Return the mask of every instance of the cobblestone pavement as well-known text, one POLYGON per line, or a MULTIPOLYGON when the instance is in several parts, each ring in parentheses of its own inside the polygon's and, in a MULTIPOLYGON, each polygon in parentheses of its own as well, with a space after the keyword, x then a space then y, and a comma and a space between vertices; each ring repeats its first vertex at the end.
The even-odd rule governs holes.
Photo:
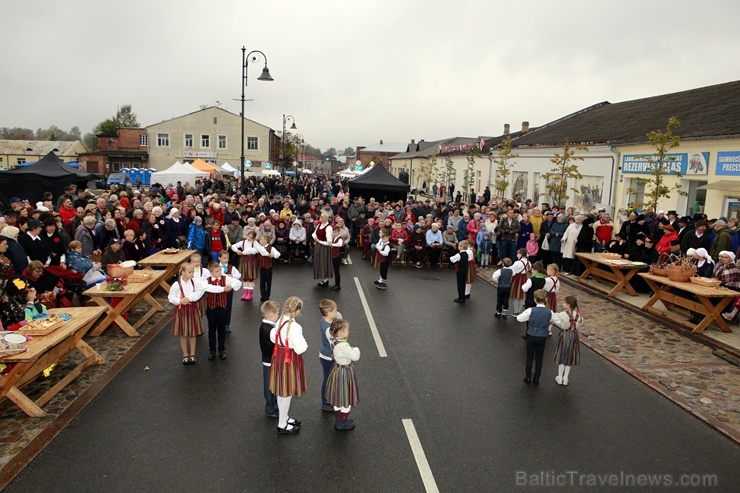
MULTIPOLYGON (((123 331, 117 328, 110 327, 99 337, 85 337, 84 340, 105 359, 106 364, 90 366, 48 402, 43 409, 48 415, 42 418, 32 418, 19 409, 14 403, 7 399, 0 402, 0 471, 14 457, 32 442, 45 428, 49 427, 70 404, 87 390, 117 361, 141 339, 127 337, 123 331)), ((60 380, 82 360, 82 355, 74 349, 61 364, 57 365, 47 379, 42 376, 24 387, 24 392, 32 399, 36 399, 60 380)), ((164 317, 170 317, 170 311, 166 310, 151 317, 138 331, 142 336, 151 330, 164 317)), ((135 321, 151 307, 145 303, 141 303, 128 313, 131 321, 135 321)), ((159 289, 154 297, 167 308, 166 295, 159 289)))
MULTIPOLYGON (((585 326, 581 333, 582 343, 718 430, 740 443, 740 368, 712 354, 712 349, 680 334, 670 328, 654 322, 634 312, 621 308, 605 298, 593 295, 581 289, 571 280, 566 278, 561 287, 558 297, 560 301, 567 295, 576 295, 584 314, 585 326)), ((480 268, 478 272, 480 277, 490 282, 493 270, 480 268)))

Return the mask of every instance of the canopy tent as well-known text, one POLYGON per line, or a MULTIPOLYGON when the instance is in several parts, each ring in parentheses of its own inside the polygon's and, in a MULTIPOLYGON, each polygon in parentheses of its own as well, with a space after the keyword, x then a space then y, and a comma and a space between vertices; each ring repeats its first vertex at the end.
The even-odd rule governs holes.
POLYGON ((184 162, 186 163, 182 163, 182 166, 190 172, 197 174, 200 178, 204 175, 208 175, 209 178, 212 175, 208 172, 203 171, 196 168, 190 163, 184 162))
POLYGON ((263 171, 262 169, 262 174, 272 176, 278 176, 281 174, 278 171, 269 169, 264 169, 263 171))
POLYGON ((351 196, 361 196, 367 200, 372 197, 379 201, 405 200, 411 187, 395 177, 382 165, 377 165, 358 176, 349 180, 348 184, 351 196))
POLYGON ((313 174, 314 172, 310 169, 304 169, 300 171, 302 172, 300 173, 307 174, 313 174))
POLYGON ((25 167, 18 168, 0 173, 0 198, 5 204, 9 204, 9 199, 15 196, 26 199, 33 203, 41 200, 45 192, 51 192, 55 198, 62 195, 66 186, 74 184, 83 189, 87 187, 87 182, 91 180, 103 179, 104 175, 82 172, 76 170, 65 163, 51 151, 37 162, 25 167))
POLYGON ((222 170, 228 174, 235 176, 238 174, 239 170, 236 169, 227 162, 225 162, 221 167, 222 170))
POLYGON ((174 186, 179 180, 183 185, 187 182, 194 186, 195 180, 199 178, 204 179, 210 176, 208 173, 197 170, 193 168, 191 169, 178 161, 168 168, 164 170, 153 173, 151 179, 151 183, 159 183, 165 186, 172 184, 174 186))
POLYGON ((217 172, 221 172, 220 168, 218 168, 205 162, 203 159, 197 158, 196 160, 189 164, 198 170, 209 173, 211 176, 217 172))

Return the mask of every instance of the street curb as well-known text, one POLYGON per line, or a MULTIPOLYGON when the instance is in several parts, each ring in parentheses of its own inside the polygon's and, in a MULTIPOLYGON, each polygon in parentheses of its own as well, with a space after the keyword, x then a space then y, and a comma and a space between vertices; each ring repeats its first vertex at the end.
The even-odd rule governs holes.
MULTIPOLYGON (((693 407, 687 400, 670 392, 660 384, 637 369, 625 363, 600 346, 595 344, 586 337, 581 337, 580 342, 594 352, 683 409, 731 440, 740 446, 740 431, 736 430, 710 415, 693 407)), ((570 286, 578 288, 612 302, 622 308, 629 309, 633 312, 644 316, 671 329, 677 329, 676 325, 667 323, 665 319, 645 312, 634 306, 618 299, 608 298, 598 290, 583 284, 561 277, 560 279, 570 286)), ((737 350, 720 343, 713 341, 724 350, 736 356, 737 350)), ((706 342, 707 336, 701 337, 690 337, 691 339, 712 347, 706 342)), ((701 336, 701 334, 694 334, 689 331, 676 330, 682 335, 701 336)), ((492 285, 492 282, 481 274, 477 276, 492 285)))
POLYGON ((64 428, 81 413, 84 409, 148 344, 172 319, 172 310, 166 314, 125 353, 86 390, 79 396, 54 420, 0 470, 0 492, 6 487, 64 428))

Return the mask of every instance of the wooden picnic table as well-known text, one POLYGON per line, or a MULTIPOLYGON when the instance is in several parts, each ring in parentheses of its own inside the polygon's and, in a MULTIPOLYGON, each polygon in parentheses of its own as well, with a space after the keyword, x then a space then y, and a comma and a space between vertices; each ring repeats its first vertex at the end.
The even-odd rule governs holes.
POLYGON ((82 294, 90 297, 100 306, 106 308, 107 316, 97 324, 90 334, 92 336, 100 336, 114 321, 129 337, 139 337, 137 329, 156 313, 166 310, 150 295, 166 276, 167 270, 158 271, 145 269, 145 271, 151 273, 151 277, 144 282, 127 282, 121 291, 109 291, 105 290, 106 283, 99 284, 87 290, 82 294), (132 326, 122 315, 130 309, 134 308, 140 301, 145 301, 152 308, 132 326), (121 299, 116 306, 112 306, 110 300, 114 298, 121 299))
MULTIPOLYGON (((88 366, 105 364, 105 360, 86 343, 81 339, 104 313, 106 309, 99 307, 71 307, 48 310, 50 314, 69 314, 71 318, 49 334, 41 336, 32 336, 33 340, 25 342, 26 352, 0 357, 0 364, 16 363, 8 375, 0 377, 0 399, 7 397, 30 417, 43 417, 47 414, 40 408, 84 371, 88 366), (61 362, 75 348, 83 354, 85 359, 56 384, 34 401, 19 390, 35 379, 52 364, 61 362)), ((22 328, 18 333, 23 333, 22 328)))
POLYGON ((586 280, 590 275, 598 282, 605 284, 615 283, 615 285, 611 290, 599 289, 606 292, 607 297, 612 297, 616 296, 618 292, 624 289, 632 296, 638 296, 638 294, 628 281, 641 269, 648 268, 647 264, 640 262, 632 262, 626 259, 618 259, 598 253, 575 253, 583 264, 586 269, 578 278, 578 282, 596 287, 586 282, 586 280), (606 266, 609 270, 600 268, 600 266, 606 266))
POLYGON ((179 250, 177 253, 169 254, 162 251, 138 261, 138 265, 146 268, 159 267, 163 267, 166 274, 162 279, 159 284, 168 294, 171 286, 166 282, 177 274, 181 264, 189 260, 190 256, 197 252, 194 250, 179 250))
POLYGON ((654 294, 642 309, 660 316, 668 317, 686 327, 692 329, 692 333, 702 333, 713 321, 723 332, 732 332, 726 321, 721 315, 723 309, 737 297, 740 293, 724 287, 710 287, 688 282, 673 281, 666 277, 643 273, 638 274, 644 278, 654 294), (675 307, 680 307, 705 316, 699 324, 695 325, 685 319, 672 315, 669 311, 675 311, 675 307), (666 309, 662 310, 654 306, 659 299, 666 309), (697 298, 688 297, 687 292, 697 298))

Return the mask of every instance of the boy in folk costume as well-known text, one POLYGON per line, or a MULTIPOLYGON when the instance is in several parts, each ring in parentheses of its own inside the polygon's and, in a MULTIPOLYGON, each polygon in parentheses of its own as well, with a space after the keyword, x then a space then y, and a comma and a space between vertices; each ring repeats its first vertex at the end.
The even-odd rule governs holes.
POLYGON ((260 301, 266 301, 270 298, 271 289, 272 273, 273 259, 278 259, 280 256, 280 252, 275 248, 269 244, 269 238, 266 234, 260 237, 259 243, 256 247, 259 254, 260 278, 260 288, 261 296, 260 301))
POLYGON ((272 356, 274 351, 274 344, 270 339, 270 333, 275 326, 280 314, 280 305, 275 301, 267 301, 262 304, 260 309, 263 319, 259 329, 259 342, 262 356, 263 374, 263 392, 265 399, 265 412, 268 417, 278 418, 278 409, 276 396, 270 391, 269 386, 272 356))
POLYGON ((232 251, 236 252, 241 257, 240 268, 245 289, 242 300, 251 300, 253 295, 254 283, 259 274, 259 265, 257 255, 257 248, 258 243, 255 239, 257 233, 253 230, 249 230, 246 234, 244 240, 232 245, 232 251))
MULTIPOLYGON (((236 267, 229 264, 230 255, 228 250, 222 250, 219 254, 219 266, 223 273, 223 274, 239 280, 241 280, 241 274, 236 267)), ((230 326, 232 308, 233 306, 233 291, 228 292, 227 318, 225 330, 227 334, 231 332, 230 326)))
MULTIPOLYGON (((521 289, 525 294, 524 309, 536 307, 534 296, 535 292, 544 288, 546 280, 543 273, 544 267, 542 263, 538 261, 532 264, 532 276, 526 280, 521 289)), ((526 335, 528 328, 528 324, 522 339, 526 339, 526 335)))
POLYGON ((510 304, 514 315, 518 315, 522 312, 525 295, 521 288, 528 279, 528 275, 531 269, 531 263, 527 260, 526 251, 524 248, 517 250, 516 254, 517 260, 513 262, 511 267, 513 272, 513 277, 511 287, 511 299, 510 304))
POLYGON ((506 257, 502 261, 503 267, 495 271, 492 276, 493 282, 497 287, 497 300, 495 317, 506 319, 509 306, 509 300, 511 287, 511 283, 513 276, 513 270, 510 268, 512 263, 510 258, 506 257))
POLYGON ((557 310, 557 295, 560 285, 559 277, 560 271, 558 265, 553 263, 547 266, 546 271, 547 276, 545 279, 545 284, 543 288, 547 294, 546 306, 554 311, 557 310))
POLYGON ((224 288, 221 293, 209 292, 206 296, 206 315, 208 320, 209 350, 208 360, 214 360, 217 348, 221 360, 226 359, 225 346, 225 330, 227 317, 228 293, 241 288, 242 284, 240 280, 224 275, 218 262, 209 262, 208 267, 210 277, 207 281, 209 285, 224 288))
POLYGON ((546 294, 543 290, 539 289, 534 293, 535 307, 527 308, 524 312, 517 316, 517 321, 529 323, 526 338, 526 347, 527 345, 524 383, 528 385, 532 384, 538 387, 541 374, 543 355, 548 337, 548 333, 552 324, 559 326, 562 324, 560 317, 545 306, 546 294), (532 372, 532 364, 534 360, 535 366, 534 375, 532 372))
POLYGON ((380 278, 374 282, 376 288, 385 290, 387 288, 386 283, 388 270, 390 263, 390 239, 388 231, 385 228, 380 231, 380 238, 375 247, 374 267, 380 271, 380 278))
POLYGON ((454 263, 456 268, 456 273, 458 297, 454 301, 458 303, 465 303, 465 300, 470 297, 470 289, 472 285, 472 281, 471 274, 476 275, 474 254, 469 240, 462 240, 459 244, 459 252, 450 258, 450 263, 454 263))
POLYGON ((187 365, 196 363, 195 352, 197 336, 203 334, 201 316, 198 310, 197 302, 206 292, 213 293, 224 293, 224 287, 212 285, 202 278, 194 279, 194 267, 190 264, 183 264, 180 268, 178 281, 171 286, 167 301, 176 306, 174 311, 172 331, 173 335, 179 336, 183 356, 182 362, 187 365))

